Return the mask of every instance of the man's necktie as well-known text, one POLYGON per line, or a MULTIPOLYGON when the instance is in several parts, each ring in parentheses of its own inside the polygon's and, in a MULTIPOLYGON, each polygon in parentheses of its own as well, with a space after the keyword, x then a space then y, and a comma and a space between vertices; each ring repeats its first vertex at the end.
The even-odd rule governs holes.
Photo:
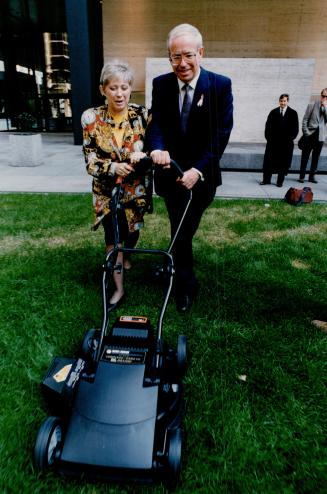
POLYGON ((185 93, 184 100, 183 98, 183 103, 181 113, 181 127, 184 134, 186 133, 186 130, 188 118, 191 106, 191 100, 189 92, 190 88, 189 84, 185 84, 182 89, 184 89, 185 93))

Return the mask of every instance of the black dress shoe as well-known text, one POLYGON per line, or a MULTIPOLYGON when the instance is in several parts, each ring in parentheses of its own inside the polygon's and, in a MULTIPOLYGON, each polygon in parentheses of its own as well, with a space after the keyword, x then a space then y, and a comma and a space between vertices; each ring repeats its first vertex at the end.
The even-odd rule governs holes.
POLYGON ((304 179, 301 178, 297 180, 299 181, 297 182, 304 183, 304 179))
POLYGON ((282 187, 283 185, 284 184, 277 183, 276 186, 278 187, 282 187))
POLYGON ((260 185, 269 185, 272 183, 270 182, 262 181, 261 180, 260 185))
POLYGON ((184 313, 188 311, 191 307, 193 302, 193 298, 191 298, 188 294, 184 294, 176 297, 176 307, 179 312, 183 312, 184 313))
POLYGON ((200 286, 199 282, 196 280, 188 287, 188 291, 176 294, 176 307, 179 312, 187 312, 191 307, 199 291, 200 286))
POLYGON ((113 311, 119 307, 119 306, 122 302, 125 296, 126 295, 122 295, 122 296, 117 302, 113 303, 108 303, 107 308, 107 312, 109 312, 113 311))
POLYGON ((319 182, 313 177, 308 179, 309 182, 317 184, 319 182))

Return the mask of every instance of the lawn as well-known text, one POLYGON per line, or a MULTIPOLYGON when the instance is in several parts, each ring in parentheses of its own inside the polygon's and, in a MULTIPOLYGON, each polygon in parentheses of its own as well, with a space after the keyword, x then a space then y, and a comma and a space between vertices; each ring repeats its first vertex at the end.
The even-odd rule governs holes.
MULTIPOLYGON (((202 288, 190 314, 180 315, 170 302, 164 321, 164 337, 174 345, 179 333, 188 337, 189 365, 185 379, 186 413, 184 423, 186 435, 181 482, 176 493, 280 494, 325 493, 327 482, 327 334, 311 325, 311 319, 327 319, 327 203, 293 207, 281 201, 243 200, 217 200, 206 213, 194 243, 196 266, 202 288)), ((0 442, 0 492, 4 494, 42 494, 163 493, 164 487, 121 486, 94 484, 65 480, 53 473, 37 474, 32 466, 32 452, 39 426, 48 413, 39 385, 54 355, 71 356, 75 354, 87 329, 100 326, 102 314, 101 299, 101 268, 104 252, 102 231, 91 232, 91 196, 87 194, 5 194, 0 196, 0 251, 1 273, 0 299, 1 383, 0 442)), ((133 268, 126 276, 127 298, 118 313, 146 315, 156 322, 162 294, 160 284, 152 277, 153 263, 136 257, 133 268)), ((146 225, 139 246, 165 248, 168 241, 168 226, 163 202, 156 198, 154 214, 146 217, 146 225)))

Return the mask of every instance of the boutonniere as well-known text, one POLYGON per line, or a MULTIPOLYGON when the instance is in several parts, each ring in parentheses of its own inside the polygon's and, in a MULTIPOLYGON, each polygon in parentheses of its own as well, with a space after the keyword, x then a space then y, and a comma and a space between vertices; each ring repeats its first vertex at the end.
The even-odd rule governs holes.
POLYGON ((204 99, 204 95, 202 93, 201 96, 198 102, 197 101, 197 105, 198 107, 202 107, 204 99))

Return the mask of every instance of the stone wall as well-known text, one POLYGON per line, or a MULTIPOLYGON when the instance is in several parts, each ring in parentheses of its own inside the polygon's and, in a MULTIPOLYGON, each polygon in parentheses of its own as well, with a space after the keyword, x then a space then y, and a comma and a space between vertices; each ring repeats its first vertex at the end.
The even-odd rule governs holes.
POLYGON ((313 77, 312 94, 317 96, 323 87, 327 87, 327 29, 327 15, 326 0, 243 0, 132 0, 103 0, 103 37, 105 58, 120 57, 129 61, 136 70, 135 90, 143 92, 145 88, 145 58, 150 57, 167 57, 166 38, 169 30, 179 23, 187 22, 196 25, 203 34, 206 58, 267 58, 274 59, 278 58, 315 59, 316 63, 313 77))
MULTIPOLYGON (((315 63, 312 59, 305 60, 301 59, 263 59, 214 58, 210 59, 203 59, 203 67, 231 78, 234 100, 234 127, 230 138, 230 142, 249 143, 259 143, 265 141, 264 134, 265 123, 269 112, 277 106, 280 94, 287 92, 290 96, 290 106, 298 111, 300 126, 307 105, 310 100, 315 63)), ((146 106, 150 109, 151 103, 152 78, 156 76, 171 70, 170 64, 166 58, 149 58, 146 62, 146 85, 145 98, 146 106)))

